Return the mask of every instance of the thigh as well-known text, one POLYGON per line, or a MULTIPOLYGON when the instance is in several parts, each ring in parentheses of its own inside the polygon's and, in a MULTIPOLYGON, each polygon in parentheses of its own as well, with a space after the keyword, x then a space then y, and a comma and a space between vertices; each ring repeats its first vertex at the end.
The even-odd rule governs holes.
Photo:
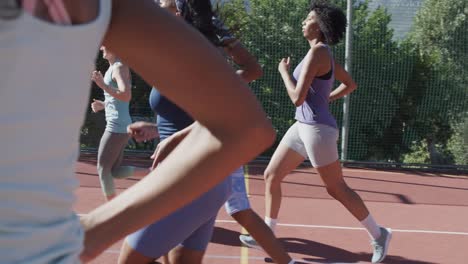
POLYGON ((152 224, 126 237, 126 241, 134 250, 148 257, 157 258, 166 253, 171 249, 180 244, 215 215, 226 200, 230 191, 230 182, 226 180, 194 201, 159 221, 152 224))
POLYGON ((216 218, 216 213, 215 215, 207 221, 196 230, 186 239, 181 243, 183 247, 193 251, 204 252, 205 252, 206 249, 210 241, 212 236, 216 218))
POLYGON ((126 134, 112 133, 105 130, 101 139, 98 151, 98 165, 112 168, 119 159, 120 155, 123 155, 123 150, 128 142, 128 135, 126 134))
POLYGON ((124 155, 124 151, 128 143, 129 138, 128 134, 121 134, 120 138, 119 139, 118 146, 119 148, 115 151, 120 154, 118 155, 116 160, 114 163, 113 168, 119 167, 121 164, 123 160, 124 155))
POLYGON ((265 175, 271 175, 277 179, 275 180, 281 181, 287 174, 293 170, 304 161, 307 154, 304 145, 299 136, 298 129, 298 121, 292 126, 291 126, 279 144, 277 148, 272 156, 268 165, 265 171, 265 175))
POLYGON ((310 161, 314 168, 318 168, 326 166, 331 164, 335 162, 339 159, 338 154, 337 144, 338 136, 338 129, 325 125, 319 124, 313 125, 303 124, 299 124, 299 134, 301 139, 304 143, 305 148, 310 161))

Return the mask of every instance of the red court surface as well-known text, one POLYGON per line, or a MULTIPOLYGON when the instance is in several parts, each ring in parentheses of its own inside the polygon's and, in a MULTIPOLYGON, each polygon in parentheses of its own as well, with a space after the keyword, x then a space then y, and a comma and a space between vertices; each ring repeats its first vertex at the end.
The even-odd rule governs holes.
MULTIPOLYGON (((468 263, 468 175, 462 176, 439 175, 413 172, 392 172, 356 169, 344 169, 345 178, 349 185, 359 193, 378 222, 393 229, 393 237, 387 258, 383 263, 419 264, 426 263, 459 264, 468 263)), ((301 168, 288 175, 283 184, 283 201, 276 233, 293 258, 301 263, 370 263, 371 249, 367 233, 353 217, 337 202, 328 195, 319 177, 312 168, 301 168)), ((262 251, 241 247, 238 237, 242 228, 236 223, 221 209, 219 213, 212 241, 208 248, 204 262, 208 264, 261 263, 271 262, 262 251)), ((93 158, 80 160, 77 166, 77 176, 81 182, 77 194, 76 211, 83 215, 104 202, 93 158)), ((264 185, 262 177, 264 165, 249 165, 248 170, 249 178, 248 185, 252 207, 263 217, 264 185)), ((116 263, 121 242, 111 247, 91 263, 98 264, 116 263)), ((117 188, 122 191, 138 181, 138 177, 115 181, 117 188)), ((140 166, 149 166, 149 162, 141 162, 140 166)))

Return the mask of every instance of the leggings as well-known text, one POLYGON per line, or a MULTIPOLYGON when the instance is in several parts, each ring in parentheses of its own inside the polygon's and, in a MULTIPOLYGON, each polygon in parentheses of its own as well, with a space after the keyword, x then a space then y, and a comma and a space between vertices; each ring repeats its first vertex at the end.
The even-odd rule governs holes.
POLYGON ((97 167, 103 193, 107 196, 115 195, 114 178, 125 178, 133 175, 134 171, 134 166, 121 166, 124 150, 128 142, 129 136, 125 133, 113 133, 106 130, 101 139, 98 152, 98 162, 97 167))

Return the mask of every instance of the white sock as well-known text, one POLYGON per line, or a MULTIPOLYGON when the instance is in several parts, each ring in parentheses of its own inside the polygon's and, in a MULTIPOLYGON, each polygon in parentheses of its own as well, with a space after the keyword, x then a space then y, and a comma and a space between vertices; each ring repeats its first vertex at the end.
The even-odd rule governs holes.
POLYGON ((275 228, 277 223, 277 219, 273 219, 268 217, 265 217, 264 222, 265 222, 267 226, 269 226, 272 231, 275 232, 275 228))
POLYGON ((367 230, 369 235, 371 238, 371 239, 375 240, 379 238, 381 234, 380 226, 377 224, 371 214, 369 214, 361 223, 367 230))
POLYGON ((287 264, 295 264, 295 262, 296 261, 292 260, 287 264))

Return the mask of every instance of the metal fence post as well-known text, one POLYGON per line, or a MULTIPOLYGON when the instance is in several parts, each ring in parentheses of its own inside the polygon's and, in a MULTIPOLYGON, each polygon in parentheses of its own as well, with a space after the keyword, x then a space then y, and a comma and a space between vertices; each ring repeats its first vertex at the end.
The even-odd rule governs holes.
MULTIPOLYGON (((352 69, 352 41, 353 37, 352 28, 352 20, 353 6, 352 4, 353 0, 347 0, 347 26, 346 30, 345 51, 345 69, 351 73, 352 69)), ((346 161, 348 158, 348 151, 349 125, 349 115, 350 95, 344 96, 343 111, 342 133, 341 148, 341 160, 346 161)))

